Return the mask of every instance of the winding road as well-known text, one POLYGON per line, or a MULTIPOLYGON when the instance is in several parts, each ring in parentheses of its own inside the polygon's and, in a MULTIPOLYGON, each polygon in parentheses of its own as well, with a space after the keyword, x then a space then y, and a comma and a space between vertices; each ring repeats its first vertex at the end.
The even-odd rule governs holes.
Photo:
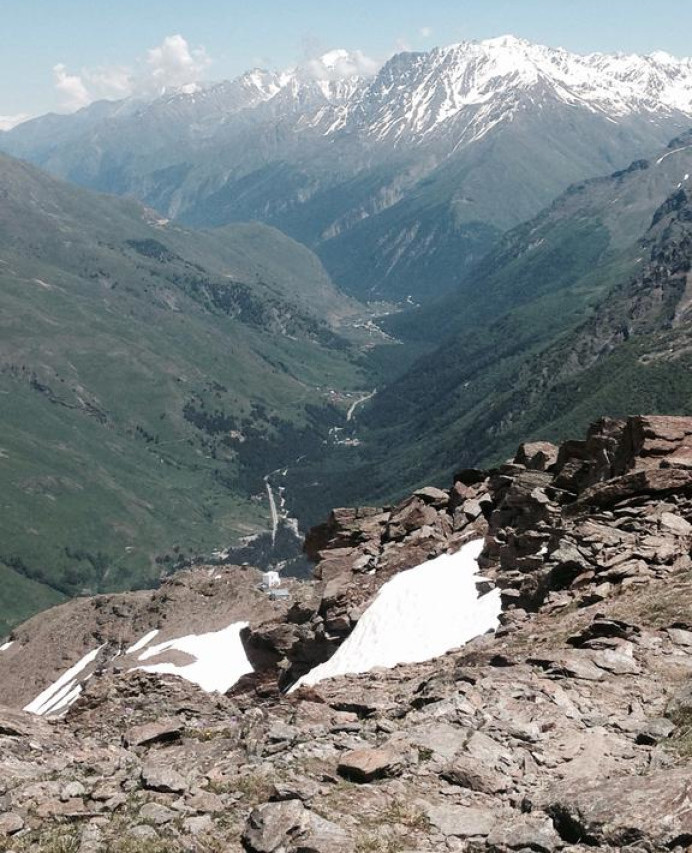
POLYGON ((377 389, 374 390, 357 399, 350 407, 347 413, 346 419, 349 423, 352 419, 358 406, 363 404, 374 397, 377 393, 377 389))

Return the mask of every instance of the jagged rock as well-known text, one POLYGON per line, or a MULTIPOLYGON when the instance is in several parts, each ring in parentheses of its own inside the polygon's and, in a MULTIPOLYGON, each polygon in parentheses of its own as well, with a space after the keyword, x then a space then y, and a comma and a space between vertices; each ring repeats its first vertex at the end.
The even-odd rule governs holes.
POLYGON ((611 506, 625 499, 640 495, 656 495, 665 493, 684 492, 692 490, 692 471, 669 469, 650 469, 633 472, 595 485, 585 490, 580 496, 575 506, 575 510, 588 506, 600 507, 611 506))
POLYGON ((401 772, 402 766, 401 757, 391 749, 385 748, 378 749, 361 749, 348 751, 339 759, 338 772, 344 777, 356 782, 366 783, 381 778, 396 776, 401 772))
POLYGON ((437 508, 442 508, 448 505, 450 498, 449 493, 434 487, 428 486, 414 492, 415 496, 420 498, 426 502, 437 508))
POLYGON ((189 835, 195 838, 199 836, 204 836, 214 831, 214 824, 210 815, 198 815, 186 818, 183 822, 183 830, 189 835))
POLYGON ((75 780, 66 784, 62 789, 60 793, 60 798, 63 802, 67 802, 72 799, 83 797, 86 795, 86 788, 80 781, 75 780))
POLYGON ((124 738, 125 744, 129 746, 142 746, 158 742, 170 742, 179 739, 183 729, 183 727, 179 720, 162 720, 135 727, 127 732, 124 738))
POLYGON ((203 791, 199 790, 186 798, 186 806, 194 811, 213 814, 222 812, 224 809, 224 802, 219 796, 209 791, 203 791))
POLYGON ((666 707, 666 712, 667 716, 674 720, 685 718, 692 721, 692 682, 676 690, 674 694, 669 700, 666 707))
POLYGON ((648 720, 644 726, 638 732, 636 738, 636 742, 640 744, 650 745, 654 745, 670 736, 675 729, 675 725, 669 720, 665 718, 656 718, 648 720))
POLYGON ((551 676, 581 679, 589 681, 602 681, 605 676, 603 669, 596 666, 590 656, 586 653, 565 653, 560 655, 531 658, 528 662, 545 669, 551 676))
POLYGON ((654 849, 671 848, 681 844, 687 845, 692 837, 692 778, 686 770, 672 770, 646 776, 627 776, 562 794, 549 805, 548 809, 562 837, 573 843, 579 841, 592 845, 610 845, 617 847, 638 843, 654 845, 654 849))
POLYGON ((352 837, 345 829, 313 812, 309 812, 307 831, 305 837, 301 838, 296 846, 296 853, 354 853, 356 848, 352 837))
POLYGON ((187 789, 187 783, 183 777, 170 766, 156 762, 148 762, 142 767, 141 776, 143 786, 150 790, 172 793, 184 793, 187 789))
POLYGON ((177 816, 176 812, 161 804, 152 802, 153 803, 146 803, 140 810, 140 817, 148 822, 152 823, 157 826, 161 826, 174 820, 177 816))
POLYGON ((0 736, 27 737, 34 736, 41 731, 45 731, 45 722, 40 718, 28 713, 0 706, 0 736))
POLYGON ((434 507, 417 497, 413 496, 402 505, 394 509, 389 519, 387 527, 387 537, 392 540, 401 539, 409 532, 435 523, 437 519, 437 512, 434 507))
POLYGON ((673 532, 675 534, 681 536, 689 536, 692 531, 692 525, 683 518, 676 514, 671 512, 662 512, 660 519, 660 523, 662 527, 673 532))
POLYGON ((308 813, 300 800, 290 800, 285 802, 267 803, 253 810, 248 819, 243 835, 243 841, 246 849, 255 853, 272 853, 289 849, 295 839, 304 832, 308 825, 308 813))
POLYGON ((494 794, 507 791, 511 784, 511 780, 491 769, 485 767, 474 758, 466 755, 457 755, 442 773, 442 777, 453 784, 478 792, 488 794, 494 794))
POLYGON ((668 635, 673 643, 688 648, 692 648, 692 631, 676 628, 670 628, 668 631, 668 635))
POLYGON ((17 813, 8 812, 0 815, 0 837, 13 835, 21 831, 24 827, 24 821, 17 813))
POLYGON ((550 468, 557 462, 559 449, 557 446, 548 442, 529 442, 521 445, 518 450, 514 461, 518 464, 525 466, 529 470, 546 471, 550 468))
POLYGON ((506 822, 495 826, 486 839, 487 850, 502 853, 507 850, 529 850, 541 853, 550 853, 565 847, 565 843, 556 831, 550 819, 540 816, 519 815, 508 817, 506 822))

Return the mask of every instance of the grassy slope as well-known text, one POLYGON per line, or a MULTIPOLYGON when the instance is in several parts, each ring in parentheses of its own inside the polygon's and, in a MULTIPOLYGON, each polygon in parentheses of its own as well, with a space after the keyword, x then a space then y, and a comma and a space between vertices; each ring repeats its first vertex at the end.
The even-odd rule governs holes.
POLYGON ((0 467, 4 506, 0 521, 0 567, 6 576, 13 606, 0 602, 0 613, 8 622, 74 592, 131 587, 150 582, 188 553, 209 552, 268 524, 268 508, 250 496, 262 492, 262 480, 284 435, 317 442, 325 420, 340 420, 329 401, 329 387, 349 389, 363 384, 360 355, 323 322, 346 316, 354 306, 337 292, 312 254, 272 229, 252 225, 199 235, 176 228, 152 225, 137 205, 73 189, 9 158, 0 158, 0 190, 6 201, 0 213, 0 467))
MULTIPOLYGON (((645 233, 655 210, 692 166, 692 151, 688 150, 649 165, 575 187, 537 218, 515 229, 476 269, 453 297, 391 321, 388 328, 406 338, 429 337, 431 328, 437 328, 444 343, 383 390, 361 415, 360 436, 366 443, 345 462, 343 476, 333 473, 323 481, 340 483, 334 499, 348 501, 361 499, 360 483, 370 483, 370 499, 385 500, 428 480, 445 482, 456 466, 494 463, 512 453, 519 441, 534 437, 560 438, 579 431, 596 416, 629 414, 635 411, 688 411, 691 393, 685 354, 669 363, 643 359, 642 342, 630 342, 584 369, 564 370, 581 335, 589 336, 590 319, 611 311, 616 329, 622 309, 612 307, 608 296, 635 276, 646 250, 634 237, 645 233)), ((668 344, 681 350, 680 340, 668 344)))

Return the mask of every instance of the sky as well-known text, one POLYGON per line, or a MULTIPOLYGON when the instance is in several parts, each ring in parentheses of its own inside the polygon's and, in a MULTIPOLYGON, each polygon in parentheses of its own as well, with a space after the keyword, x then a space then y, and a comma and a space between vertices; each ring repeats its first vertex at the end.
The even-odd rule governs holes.
POLYGON ((364 68, 371 68, 399 50, 426 50, 468 39, 482 39, 510 33, 537 42, 581 52, 650 52, 661 49, 678 56, 692 55, 692 2, 683 0, 535 0, 236 0, 0 0, 0 129, 25 116, 72 111, 96 99, 146 93, 199 80, 224 80, 256 66, 281 70, 340 46, 358 52, 364 68))

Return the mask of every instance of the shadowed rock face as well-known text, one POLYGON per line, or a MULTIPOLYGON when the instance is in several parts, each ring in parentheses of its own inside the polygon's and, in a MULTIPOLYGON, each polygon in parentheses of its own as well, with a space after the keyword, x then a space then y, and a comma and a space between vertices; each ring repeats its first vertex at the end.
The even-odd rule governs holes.
POLYGON ((204 693, 182 679, 130 670, 126 658, 104 659, 65 718, 47 721, 9 708, 0 711, 0 847, 18 851, 244 850, 292 853, 378 850, 559 851, 685 851, 692 842, 692 560, 692 470, 685 464, 692 418, 635 418, 595 423, 583 442, 522 445, 515 459, 490 472, 460 472, 451 490, 423 489, 392 508, 334 511, 326 525, 311 532, 309 548, 317 561, 315 581, 292 585, 289 602, 271 602, 256 589, 251 570, 232 569, 221 586, 205 569, 173 577, 161 593, 116 597, 70 603, 22 626, 7 654, 30 655, 38 677, 55 677, 50 638, 69 637, 68 655, 77 658, 118 631, 132 643, 148 630, 200 629, 246 613, 246 647, 259 669, 225 696, 204 693), (334 679, 286 696, 276 687, 338 647, 381 585, 397 572, 484 535, 483 584, 500 586, 504 604, 500 629, 436 660, 334 679))

